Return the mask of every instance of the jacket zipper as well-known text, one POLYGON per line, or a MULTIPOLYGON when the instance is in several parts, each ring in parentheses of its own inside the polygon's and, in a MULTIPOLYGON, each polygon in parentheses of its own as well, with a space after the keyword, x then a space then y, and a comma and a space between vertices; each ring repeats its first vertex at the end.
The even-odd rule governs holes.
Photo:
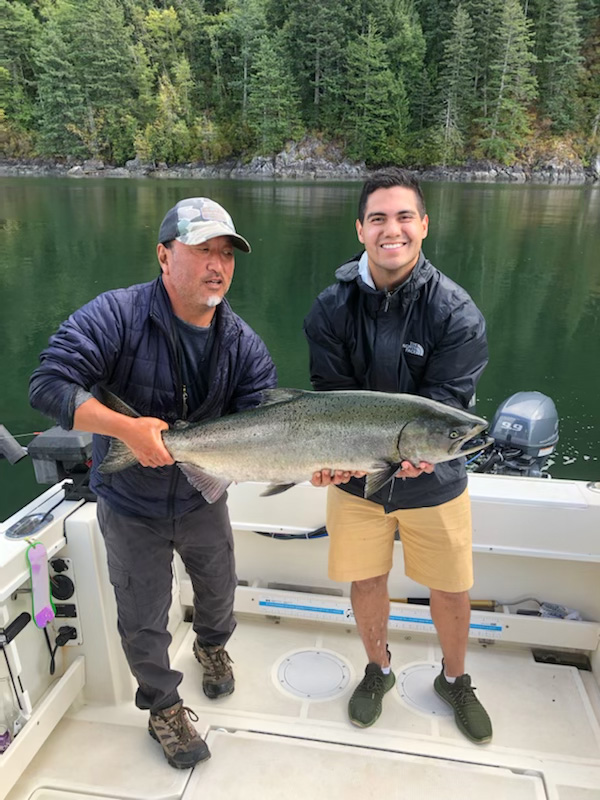
MULTIPOLYGON (((181 387, 181 401, 180 406, 182 410, 182 419, 187 418, 187 400, 188 396, 187 389, 181 378, 181 373, 180 358, 179 354, 172 331, 168 331, 151 311, 150 316, 153 321, 162 331, 166 337, 170 347, 176 374, 176 384, 181 387)), ((167 512, 169 516, 174 517, 175 490, 179 477, 179 469, 174 469, 171 474, 169 489, 167 497, 167 512)))

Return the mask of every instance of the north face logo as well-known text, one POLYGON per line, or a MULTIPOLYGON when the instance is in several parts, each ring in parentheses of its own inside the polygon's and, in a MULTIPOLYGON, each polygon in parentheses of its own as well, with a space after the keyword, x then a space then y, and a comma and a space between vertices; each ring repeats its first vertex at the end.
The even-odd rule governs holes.
POLYGON ((409 343, 405 343, 402 345, 405 351, 413 355, 420 356, 424 356, 424 349, 422 345, 418 343, 412 341, 409 343))

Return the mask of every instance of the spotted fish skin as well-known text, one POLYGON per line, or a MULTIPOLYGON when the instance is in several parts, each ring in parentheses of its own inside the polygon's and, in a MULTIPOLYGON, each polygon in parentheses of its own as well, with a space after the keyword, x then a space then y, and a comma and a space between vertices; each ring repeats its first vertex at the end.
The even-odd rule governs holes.
MULTIPOLYGON (((468 449, 465 445, 487 427, 486 420, 459 409, 420 396, 356 390, 347 391, 315 392, 292 389, 276 389, 266 392, 263 404, 251 410, 199 423, 179 423, 162 434, 165 447, 193 485, 197 487, 209 502, 214 502, 231 482, 254 481, 267 482, 272 485, 269 494, 309 479, 314 472, 324 469, 367 472, 367 497, 390 480, 402 461, 407 460, 416 465, 422 461, 434 464, 476 451, 481 445, 468 449)), ((115 440, 100 467, 102 473, 116 472, 137 462, 126 446, 115 440)), ((124 413, 116 398, 108 405, 124 413)))

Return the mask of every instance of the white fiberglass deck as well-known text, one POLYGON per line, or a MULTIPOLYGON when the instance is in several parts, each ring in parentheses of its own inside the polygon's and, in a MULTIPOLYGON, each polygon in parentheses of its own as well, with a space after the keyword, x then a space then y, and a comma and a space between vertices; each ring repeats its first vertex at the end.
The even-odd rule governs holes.
POLYGON ((237 683, 234 695, 214 702, 205 698, 201 689, 201 670, 192 654, 193 631, 185 624, 173 647, 174 665, 185 673, 181 696, 200 718, 197 726, 208 739, 213 757, 190 772, 170 769, 158 745, 145 733, 146 715, 129 704, 109 707, 83 706, 64 717, 9 795, 7 800, 72 800, 112 798, 210 800, 283 800, 310 797, 330 800, 378 798, 405 800, 468 800, 484 797, 489 800, 600 800, 600 697, 591 674, 568 667, 536 663, 527 649, 471 644, 467 666, 494 724, 494 742, 481 747, 462 737, 444 707, 431 695, 436 714, 417 710, 401 697, 403 676, 421 667, 435 677, 441 655, 434 637, 411 637, 394 631, 390 638, 394 671, 401 679, 385 698, 383 714, 374 727, 362 730, 350 725, 345 711, 349 695, 364 669, 364 654, 355 628, 242 617, 228 648, 233 659, 237 683), (337 656, 350 672, 348 684, 330 700, 298 698, 282 688, 280 664, 295 651, 318 652, 337 656))

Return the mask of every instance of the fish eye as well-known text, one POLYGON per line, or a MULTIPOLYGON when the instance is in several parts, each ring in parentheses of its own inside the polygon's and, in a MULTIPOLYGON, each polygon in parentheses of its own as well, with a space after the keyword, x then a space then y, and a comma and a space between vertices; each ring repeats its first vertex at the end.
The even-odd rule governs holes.
POLYGON ((449 438, 454 439, 458 438, 460 436, 460 432, 457 430, 455 429, 449 432, 449 438))

